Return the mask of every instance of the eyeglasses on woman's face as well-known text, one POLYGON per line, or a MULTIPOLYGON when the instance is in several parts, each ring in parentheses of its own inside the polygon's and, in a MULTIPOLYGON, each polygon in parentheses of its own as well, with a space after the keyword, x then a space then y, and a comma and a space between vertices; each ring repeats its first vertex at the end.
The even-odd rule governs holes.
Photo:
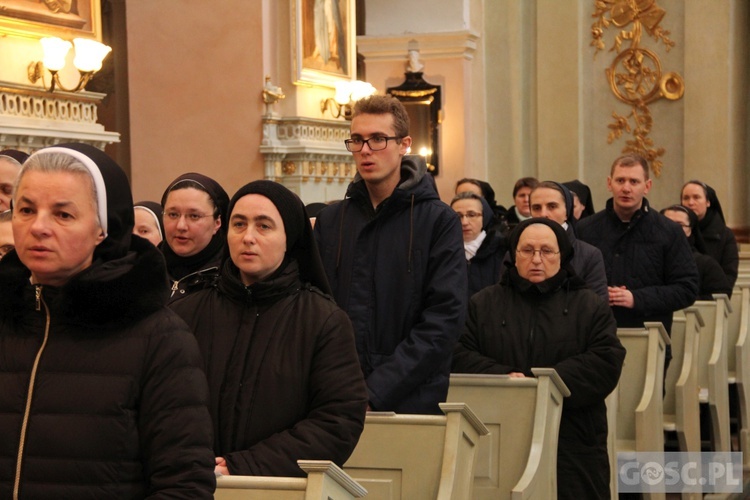
POLYGON ((560 252, 547 247, 543 247, 539 249, 535 249, 531 247, 523 247, 517 249, 516 252, 517 254, 526 259, 532 259, 536 253, 539 253, 540 257, 545 260, 549 260, 560 254, 560 252))

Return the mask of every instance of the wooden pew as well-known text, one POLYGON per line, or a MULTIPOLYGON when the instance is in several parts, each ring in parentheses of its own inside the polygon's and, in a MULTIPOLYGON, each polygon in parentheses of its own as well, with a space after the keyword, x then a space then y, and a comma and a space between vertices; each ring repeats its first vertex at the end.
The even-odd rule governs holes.
MULTIPOLYGON (((710 410, 712 435, 711 439, 713 451, 731 451, 730 436, 727 361, 727 319, 731 306, 726 295, 720 294, 715 301, 696 301, 694 306, 701 314, 704 324, 699 335, 700 339, 698 381, 700 390, 699 394, 700 402, 708 404, 710 410)), ((690 308, 687 308, 686 315, 690 314, 690 308)))
POLYGON ((746 244, 742 244, 739 250, 739 265, 738 272, 741 274, 750 274, 750 245, 746 244))
MULTIPOLYGON (((734 355, 730 354, 728 361, 728 374, 730 378, 734 377, 737 387, 740 418, 739 441, 740 449, 743 453, 743 469, 750 470, 750 336, 748 331, 750 327, 750 278, 743 278, 738 278, 732 297, 732 312, 729 319, 729 330, 736 333, 736 340, 734 344, 734 355)), ((730 338, 735 336, 730 334, 730 338)))
MULTIPOLYGON (((627 352, 624 362, 617 394, 616 452, 630 452, 661 451, 664 447, 663 424, 663 398, 665 351, 670 340, 661 322, 646 322, 643 328, 618 328, 617 335, 627 352)), ((661 499, 666 498, 663 493, 644 494, 644 498, 661 499)))
POLYGON ((553 368, 532 368, 535 378, 511 378, 507 375, 451 374, 448 401, 459 401, 467 403, 490 430, 490 434, 480 438, 478 457, 474 475, 473 499, 540 499, 556 498, 557 484, 556 466, 558 434, 563 402, 563 398, 571 393, 553 368))
POLYGON ((617 419, 619 392, 619 383, 618 386, 609 394, 605 400, 607 411, 608 434, 607 439, 607 444, 610 468, 610 497, 615 500, 618 496, 618 490, 617 483, 618 479, 617 462, 617 419))
POLYGON ((331 461, 299 460, 298 465, 309 475, 305 478, 246 476, 224 476, 217 478, 217 488, 215 494, 216 500, 345 500, 364 497, 368 492, 331 461))
POLYGON ((663 403, 664 425, 664 430, 676 432, 679 445, 679 451, 686 452, 701 452, 700 429, 700 409, 698 381, 698 362, 699 334, 702 323, 699 313, 693 314, 689 323, 684 311, 678 311, 674 313, 671 334, 672 360, 666 374, 665 389, 665 395, 663 403))
POLYGON ((345 471, 368 490, 368 499, 434 500, 463 499, 472 499, 473 474, 479 437, 489 432, 468 406, 462 403, 439 403, 444 415, 411 415, 382 412, 368 412, 363 432, 356 448, 344 467, 345 471))

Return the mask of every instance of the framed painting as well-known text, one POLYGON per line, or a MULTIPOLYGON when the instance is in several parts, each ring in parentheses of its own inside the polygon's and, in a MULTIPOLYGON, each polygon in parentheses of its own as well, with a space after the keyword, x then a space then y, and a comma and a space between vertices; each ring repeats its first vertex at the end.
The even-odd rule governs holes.
POLYGON ((296 84, 333 87, 337 81, 354 79, 356 72, 356 57, 355 0, 291 0, 293 25, 292 36, 292 50, 296 84))
POLYGON ((77 37, 93 39, 101 42, 101 0, 3 0, 0 6, 0 34, 37 38, 49 36, 55 36, 66 39, 71 39, 77 37))

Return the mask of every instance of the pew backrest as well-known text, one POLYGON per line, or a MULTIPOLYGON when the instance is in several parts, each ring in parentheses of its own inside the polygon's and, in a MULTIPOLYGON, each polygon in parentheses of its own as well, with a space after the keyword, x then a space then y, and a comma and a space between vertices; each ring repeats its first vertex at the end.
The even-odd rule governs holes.
POLYGON ((330 461, 308 460, 299 460, 298 464, 307 474, 306 478, 248 476, 224 476, 217 478, 217 487, 214 498, 218 500, 346 500, 364 497, 368 491, 350 477, 340 468, 330 461))
POLYGON ((617 451, 651 451, 663 449, 663 392, 665 349, 670 342, 662 323, 645 323, 645 328, 618 328, 617 335, 627 352, 624 362, 618 389, 617 438, 617 451))
POLYGON ((554 498, 556 494, 556 459, 558 436, 563 400, 570 392, 553 368, 533 368, 534 378, 511 378, 506 375, 451 374, 448 401, 463 401, 470 405, 490 430, 490 434, 480 438, 477 464, 474 475, 474 500, 499 499, 554 498))
POLYGON ((411 415, 382 412, 368 412, 363 432, 353 453, 343 467, 346 472, 368 490, 368 499, 421 500, 472 498, 473 475, 479 436, 489 433, 486 427, 465 403, 439 403, 444 415, 411 415))

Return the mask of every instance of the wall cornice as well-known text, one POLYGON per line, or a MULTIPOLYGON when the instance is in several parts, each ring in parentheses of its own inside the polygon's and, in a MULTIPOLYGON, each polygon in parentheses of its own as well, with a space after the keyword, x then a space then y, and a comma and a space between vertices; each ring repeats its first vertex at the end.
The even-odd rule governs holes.
POLYGON ((433 59, 460 58, 472 60, 477 49, 477 42, 480 37, 479 33, 473 30, 463 30, 465 31, 430 33, 415 33, 400 35, 374 36, 357 36, 357 50, 369 61, 403 61, 407 60, 409 43, 413 40, 418 41, 419 53, 421 61, 433 59))
POLYGON ((67 92, 46 92, 35 87, 4 82, 0 82, 0 148, 12 148, 30 152, 46 146, 67 142, 83 142, 102 149, 108 144, 119 142, 119 133, 105 131, 104 126, 98 123, 97 105, 106 95, 92 92, 71 93, 67 92))
POLYGON ((341 198, 356 171, 352 155, 344 147, 344 140, 349 138, 350 122, 302 117, 289 117, 263 116, 263 136, 260 149, 264 159, 265 178, 280 182, 299 194, 303 199, 318 200, 341 198), (326 189, 325 194, 316 186, 331 185, 331 189, 326 189))

